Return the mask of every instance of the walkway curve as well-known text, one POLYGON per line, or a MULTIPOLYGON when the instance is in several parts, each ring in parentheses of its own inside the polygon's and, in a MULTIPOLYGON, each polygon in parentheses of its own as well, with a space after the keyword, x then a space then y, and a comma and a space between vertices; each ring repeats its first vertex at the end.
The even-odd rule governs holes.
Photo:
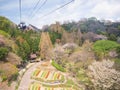
POLYGON ((41 64, 41 62, 37 62, 39 63, 36 63, 27 70, 23 76, 20 82, 20 84, 18 88, 18 90, 28 90, 29 86, 31 83, 32 82, 34 81, 31 79, 31 76, 33 72, 36 68, 37 66, 41 64))

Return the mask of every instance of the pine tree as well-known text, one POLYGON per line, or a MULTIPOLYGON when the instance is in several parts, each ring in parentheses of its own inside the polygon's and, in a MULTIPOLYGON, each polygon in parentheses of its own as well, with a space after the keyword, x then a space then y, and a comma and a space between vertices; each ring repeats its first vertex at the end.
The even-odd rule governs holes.
POLYGON ((47 32, 42 32, 41 36, 40 45, 39 44, 40 48, 40 55, 42 59, 50 60, 52 57, 52 51, 51 53, 52 50, 51 49, 53 48, 52 43, 50 39, 49 33, 47 32))

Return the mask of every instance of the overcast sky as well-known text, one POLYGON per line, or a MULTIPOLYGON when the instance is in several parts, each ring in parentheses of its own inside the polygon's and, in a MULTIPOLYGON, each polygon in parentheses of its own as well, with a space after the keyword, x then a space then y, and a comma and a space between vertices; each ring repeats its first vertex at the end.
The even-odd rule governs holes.
MULTIPOLYGON (((65 21, 78 21, 82 18, 97 17, 99 19, 104 19, 116 21, 116 20, 120 20, 120 0, 76 0, 63 8, 58 10, 55 12, 51 14, 44 17, 41 16, 43 16, 47 13, 70 1, 72 0, 47 0, 46 4, 39 10, 38 9, 44 2, 46 0, 41 0, 37 8, 36 7, 36 11, 38 10, 38 12, 35 12, 33 9, 38 1, 39 0, 21 0, 22 2, 22 21, 32 24, 40 28, 41 27, 44 25, 54 23, 57 21, 61 22, 61 23, 65 21), (32 13, 31 15, 32 11, 34 11, 33 16, 32 13), (32 16, 34 17, 31 17, 32 16)), ((0 0, 0 15, 5 16, 14 22, 18 24, 20 20, 19 19, 19 0, 0 0)))

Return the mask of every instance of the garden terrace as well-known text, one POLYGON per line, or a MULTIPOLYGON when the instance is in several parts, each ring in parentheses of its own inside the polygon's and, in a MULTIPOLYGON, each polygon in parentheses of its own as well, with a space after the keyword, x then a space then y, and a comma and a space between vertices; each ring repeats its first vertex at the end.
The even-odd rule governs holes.
POLYGON ((29 88, 29 90, 76 90, 71 87, 59 86, 60 87, 54 86, 44 86, 40 84, 36 83, 32 83, 29 88))
POLYGON ((55 82, 56 81, 63 82, 65 78, 64 77, 60 72, 53 71, 49 70, 45 70, 37 69, 33 72, 32 77, 32 78, 38 80, 46 82, 55 82))

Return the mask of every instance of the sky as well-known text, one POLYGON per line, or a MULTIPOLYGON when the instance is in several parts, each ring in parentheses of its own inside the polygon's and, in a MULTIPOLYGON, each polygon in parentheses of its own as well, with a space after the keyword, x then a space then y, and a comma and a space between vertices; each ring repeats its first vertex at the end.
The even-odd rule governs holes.
MULTIPOLYGON (((45 0, 40 0, 40 1, 36 9, 35 10, 33 9, 39 0, 21 0, 22 4, 22 16, 21 21, 25 22, 27 24, 31 24, 36 26, 39 28, 40 28, 44 25, 49 25, 58 21, 62 23, 66 21, 78 21, 83 18, 95 17, 101 20, 106 19, 104 20, 120 21, 120 0, 74 0, 73 2, 66 6, 46 16, 45 15, 55 9, 61 6, 62 5, 67 4, 65 3, 72 1, 70 0, 47 0, 47 1, 44 6, 41 7, 45 0)), ((19 5, 19 0, 0 0, 0 16, 4 16, 8 18, 12 21, 17 24, 20 22, 19 5)))

